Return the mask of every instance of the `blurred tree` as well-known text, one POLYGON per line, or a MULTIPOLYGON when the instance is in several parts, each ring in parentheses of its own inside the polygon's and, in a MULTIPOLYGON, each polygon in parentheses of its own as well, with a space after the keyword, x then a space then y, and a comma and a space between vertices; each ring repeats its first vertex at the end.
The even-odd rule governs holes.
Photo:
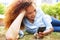
POLYGON ((4 4, 0 3, 0 14, 4 14, 5 6, 4 4))
POLYGON ((59 18, 60 20, 59 16, 60 18, 60 2, 58 2, 58 3, 50 5, 48 4, 42 4, 41 7, 44 12, 45 13, 55 17, 55 18, 59 18))

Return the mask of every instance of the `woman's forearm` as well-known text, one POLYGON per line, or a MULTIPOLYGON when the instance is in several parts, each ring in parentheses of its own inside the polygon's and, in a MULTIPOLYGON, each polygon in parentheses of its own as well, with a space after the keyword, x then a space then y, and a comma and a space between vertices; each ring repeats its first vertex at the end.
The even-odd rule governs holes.
POLYGON ((25 14, 25 11, 22 11, 13 22, 10 27, 6 33, 6 37, 7 39, 12 38, 14 40, 15 40, 16 36, 17 37, 21 24, 23 18, 25 14))
POLYGON ((43 32, 44 35, 47 35, 51 33, 51 31, 52 33, 54 29, 52 28, 49 29, 43 32))

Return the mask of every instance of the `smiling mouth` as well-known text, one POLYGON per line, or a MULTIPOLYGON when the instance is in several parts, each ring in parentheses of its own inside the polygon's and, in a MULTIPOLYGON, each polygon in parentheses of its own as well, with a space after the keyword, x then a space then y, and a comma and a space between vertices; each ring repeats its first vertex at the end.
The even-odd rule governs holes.
POLYGON ((36 17, 31 17, 31 19, 34 19, 36 17))

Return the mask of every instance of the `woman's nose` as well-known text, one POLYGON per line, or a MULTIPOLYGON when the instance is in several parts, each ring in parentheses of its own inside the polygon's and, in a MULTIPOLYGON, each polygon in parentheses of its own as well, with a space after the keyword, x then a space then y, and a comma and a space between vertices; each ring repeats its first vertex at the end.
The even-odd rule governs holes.
POLYGON ((36 13, 34 11, 33 13, 34 17, 36 13))

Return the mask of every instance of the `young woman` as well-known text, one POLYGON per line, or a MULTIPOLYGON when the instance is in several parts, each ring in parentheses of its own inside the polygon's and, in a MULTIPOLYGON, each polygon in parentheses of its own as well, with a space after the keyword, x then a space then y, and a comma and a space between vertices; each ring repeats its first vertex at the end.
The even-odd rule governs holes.
POLYGON ((41 26, 46 26, 46 30, 44 32, 39 32, 39 33, 37 33, 37 36, 39 36, 39 38, 44 37, 46 35, 50 34, 53 31, 53 28, 51 22, 52 22, 50 17, 46 17, 45 14, 42 12, 43 11, 35 7, 35 4, 32 3, 31 1, 26 2, 26 1, 23 1, 22 2, 20 0, 13 3, 10 5, 10 7, 8 7, 7 11, 6 11, 6 14, 5 14, 5 28, 9 30, 6 32, 6 37, 7 39, 16 40, 16 37, 17 37, 18 33, 20 34, 21 37, 23 37, 24 34, 22 30, 25 28, 28 33, 33 33, 33 34, 36 33, 37 30, 39 27, 41 27, 41 26), (49 21, 48 19, 50 19, 49 21), (19 30, 21 30, 19 31, 19 30), (9 28, 9 29, 8 28, 9 28))
POLYGON ((8 29, 6 33, 6 39, 9 40, 18 40, 16 39, 19 32, 19 30, 20 30, 24 29, 23 25, 21 23, 23 18, 25 14, 25 9, 32 3, 29 1, 21 0, 23 1, 19 0, 17 0, 11 4, 7 9, 6 11, 4 20, 5 24, 5 29, 8 29), (20 28, 20 26, 21 26, 21 27, 20 28))

